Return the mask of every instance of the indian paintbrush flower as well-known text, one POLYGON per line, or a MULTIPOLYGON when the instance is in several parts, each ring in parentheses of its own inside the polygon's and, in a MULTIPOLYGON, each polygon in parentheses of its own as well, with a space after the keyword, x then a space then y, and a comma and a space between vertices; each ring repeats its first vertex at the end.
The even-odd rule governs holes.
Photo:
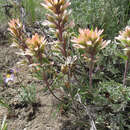
POLYGON ((102 37, 103 30, 99 30, 96 28, 95 30, 83 29, 79 29, 79 33, 80 33, 78 37, 73 37, 75 38, 71 41, 75 44, 72 45, 76 48, 79 48, 85 51, 83 55, 89 62, 90 63, 89 70, 89 85, 92 89, 92 74, 94 66, 95 57, 98 52, 102 49, 106 47, 110 41, 104 41, 102 37))
POLYGON ((19 19, 14 19, 10 20, 9 24, 8 22, 9 28, 8 29, 11 33, 13 35, 16 37, 19 37, 20 35, 20 31, 22 30, 23 26, 19 21, 19 19))
POLYGON ((67 74, 71 68, 71 73, 74 67, 75 67, 75 63, 77 59, 77 56, 72 56, 74 57, 68 56, 65 62, 65 64, 62 64, 61 67, 61 71, 65 74, 67 74))
POLYGON ((58 39, 58 42, 55 43, 61 43, 57 45, 59 50, 60 50, 63 55, 63 56, 67 57, 67 49, 66 51, 67 46, 66 31, 72 24, 73 23, 69 23, 68 18, 69 20, 69 16, 71 12, 72 11, 67 11, 67 9, 70 4, 71 3, 67 0, 44 0, 44 3, 40 4, 43 6, 48 10, 50 11, 50 14, 47 14, 47 19, 44 23, 48 24, 50 28, 53 28, 51 29, 55 30, 55 34, 57 39, 58 39))
POLYGON ((63 14, 66 9, 70 4, 70 2, 66 0, 44 0, 44 3, 41 3, 42 7, 43 6, 51 12, 55 14, 63 14))
POLYGON ((85 50, 85 53, 89 55, 89 56, 93 55, 94 57, 98 52, 99 50, 105 48, 108 44, 110 41, 104 41, 101 35, 103 31, 104 30, 99 30, 96 28, 95 30, 83 29, 79 29, 79 33, 80 33, 78 37, 73 37, 75 38, 71 41, 76 44, 74 44, 72 45, 76 48, 79 48, 85 50))
POLYGON ((12 46, 20 48, 21 48, 24 52, 27 47, 25 43, 26 36, 24 32, 24 28, 23 24, 18 20, 20 19, 12 19, 12 21, 11 19, 9 23, 8 21, 9 28, 7 29, 9 30, 11 35, 12 35, 13 39, 13 43, 12 46))
POLYGON ((120 33, 119 31, 120 35, 114 39, 118 39, 116 40, 120 41, 120 45, 124 48, 124 51, 128 59, 126 60, 125 67, 124 75, 123 82, 123 86, 125 86, 126 82, 126 77, 128 69, 128 62, 130 58, 130 26, 127 26, 124 31, 120 31, 120 33))
POLYGON ((125 53, 128 57, 129 60, 130 58, 130 26, 127 26, 124 31, 120 31, 119 34, 121 34, 117 37, 116 38, 119 42, 120 40, 120 44, 124 49, 125 53))
POLYGON ((32 51, 38 51, 40 49, 42 52, 44 49, 44 47, 46 42, 45 37, 39 36, 36 32, 36 34, 31 37, 33 38, 28 38, 26 41, 27 44, 29 49, 32 51))
POLYGON ((36 56, 36 57, 41 59, 43 54, 44 54, 45 47, 46 43, 45 37, 43 37, 39 35, 36 33, 36 34, 31 37, 33 38, 28 38, 26 41, 26 46, 27 44, 28 48, 26 52, 27 54, 33 56, 33 55, 36 56))
POLYGON ((28 48, 25 42, 27 38, 24 32, 24 28, 23 24, 18 20, 20 19, 13 19, 8 23, 9 27, 8 30, 10 31, 12 36, 13 42, 11 46, 16 47, 20 49, 21 49, 22 52, 18 54, 22 54, 23 55, 24 54, 28 60, 31 65, 32 61, 32 57, 31 56, 27 54, 26 56, 25 53, 25 52, 28 48))

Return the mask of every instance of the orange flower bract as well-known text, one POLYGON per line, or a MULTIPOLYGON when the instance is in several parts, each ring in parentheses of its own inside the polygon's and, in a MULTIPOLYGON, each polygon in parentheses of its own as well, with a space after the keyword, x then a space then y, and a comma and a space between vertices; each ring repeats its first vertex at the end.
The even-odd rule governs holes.
POLYGON ((33 38, 28 38, 26 41, 26 43, 28 47, 31 51, 44 51, 45 44, 46 42, 45 37, 39 36, 36 32, 36 34, 31 37, 33 38))
POLYGON ((45 2, 40 4, 45 7, 47 9, 56 14, 60 14, 64 12, 64 11, 70 4, 71 3, 65 0, 45 0, 43 1, 45 2))
POLYGON ((110 41, 104 41, 101 35, 103 31, 104 30, 99 30, 96 28, 95 30, 83 29, 79 29, 79 36, 77 37, 73 37, 75 38, 71 41, 76 44, 73 44, 74 47, 79 48, 86 50, 86 53, 89 53, 91 56, 91 54, 96 55, 99 50, 105 48, 109 42, 110 41))
POLYGON ((123 46, 125 52, 129 59, 130 57, 130 26, 127 26, 124 31, 120 31, 119 33, 121 34, 117 37, 115 38, 121 42, 121 44, 119 45, 123 46))
POLYGON ((9 23, 8 21, 9 28, 8 29, 11 33, 13 35, 17 37, 21 36, 20 35, 20 31, 23 27, 22 23, 19 22, 19 19, 12 19, 12 21, 11 19, 9 23))

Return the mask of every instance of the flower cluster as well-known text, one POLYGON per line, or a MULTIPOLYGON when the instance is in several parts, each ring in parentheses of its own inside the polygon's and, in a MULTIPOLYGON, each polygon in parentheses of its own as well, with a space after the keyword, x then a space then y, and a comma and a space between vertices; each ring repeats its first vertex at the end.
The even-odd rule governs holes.
POLYGON ((24 28, 22 24, 19 20, 20 19, 12 19, 12 21, 11 19, 9 23, 8 21, 9 28, 8 29, 10 32, 13 38, 13 42, 12 46, 20 48, 23 50, 25 50, 27 47, 25 43, 26 35, 24 33, 24 28))
POLYGON ((20 33, 22 30, 23 26, 19 21, 19 19, 14 19, 10 20, 9 24, 8 22, 9 28, 8 30, 11 32, 12 35, 16 37, 20 37, 21 34, 20 33))
POLYGON ((45 37, 39 36, 36 32, 36 34, 31 37, 33 38, 27 38, 26 43, 28 47, 28 51, 30 51, 30 55, 37 55, 41 53, 41 55, 44 51, 46 42, 45 37))
POLYGON ((72 45, 76 48, 80 48, 84 50, 85 50, 86 53, 89 54, 90 57, 91 55, 95 56, 99 50, 105 48, 109 42, 110 41, 104 41, 101 35, 103 31, 104 30, 99 30, 96 28, 95 30, 83 29, 79 29, 79 33, 80 33, 78 37, 73 37, 75 38, 71 41, 75 43, 77 43, 72 45))
POLYGON ((23 29, 24 30, 22 23, 19 22, 19 19, 13 19, 7 24, 9 24, 9 28, 8 30, 10 31, 13 38, 13 42, 12 46, 14 46, 22 50, 21 51, 20 53, 16 53, 18 54, 26 56, 26 57, 31 65, 33 63, 32 58, 32 56, 34 56, 38 58, 40 61, 44 53, 44 50, 46 42, 45 37, 39 36, 36 32, 36 34, 31 37, 33 38, 27 38, 26 34, 25 36, 23 29))
POLYGON ((69 24, 69 16, 71 12, 72 11, 67 11, 67 8, 70 4, 71 3, 67 0, 44 0, 44 3, 40 4, 43 6, 48 10, 50 11, 50 14, 47 14, 47 19, 44 23, 44 25, 49 25, 49 27, 53 30, 55 30, 55 32, 54 32, 56 36, 57 40, 56 44, 56 48, 57 48, 62 52, 63 56, 67 56, 66 47, 67 49, 67 35, 66 30, 70 27, 72 26, 73 22, 70 22, 69 24))
POLYGON ((121 44, 119 45, 123 46, 125 52, 129 59, 130 57, 130 26, 127 26, 124 31, 120 31, 119 33, 121 34, 117 37, 115 38, 121 42, 121 44))
MULTIPOLYGON (((51 26, 50 27, 58 29, 59 28, 61 28, 61 31, 65 31, 64 30, 66 26, 65 26, 68 21, 69 13, 66 9, 67 9, 67 8, 70 4, 71 3, 65 0, 44 0, 44 3, 40 4, 43 6, 51 12, 51 14, 47 14, 47 21, 48 19, 47 23, 51 26)), ((61 39, 60 35, 59 38, 61 39)))
POLYGON ((75 66, 75 61, 77 60, 77 56, 71 57, 72 56, 68 56, 64 64, 61 65, 61 71, 65 74, 67 74, 71 68, 71 72, 72 72, 75 66))

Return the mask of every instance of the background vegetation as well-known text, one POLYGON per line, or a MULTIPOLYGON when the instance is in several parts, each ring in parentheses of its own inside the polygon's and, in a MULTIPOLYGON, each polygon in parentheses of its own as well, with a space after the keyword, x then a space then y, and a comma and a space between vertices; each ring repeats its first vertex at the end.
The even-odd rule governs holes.
MULTIPOLYGON (((80 89, 79 93, 82 97, 82 101, 87 103, 89 105, 93 105, 97 107, 102 107, 98 110, 94 110, 97 118, 95 120, 97 125, 99 129, 105 130, 108 125, 109 129, 120 130, 126 130, 130 128, 129 121, 129 117, 130 97, 129 99, 130 93, 130 68, 128 69, 127 80, 127 87, 123 87, 122 82, 125 65, 126 57, 123 53, 122 49, 118 45, 114 39, 118 34, 120 30, 124 28, 128 25, 130 25, 130 2, 127 0, 71 0, 71 6, 69 7, 72 11, 70 17, 71 21, 73 18, 75 25, 75 29, 73 30, 70 29, 68 32, 78 34, 78 28, 93 28, 97 27, 100 29, 104 29, 104 39, 110 39, 111 43, 103 50, 98 54, 99 59, 98 60, 96 66, 94 70, 93 83, 94 88, 90 93, 88 82, 90 77, 85 75, 86 71, 89 69, 88 66, 83 59, 78 61, 79 66, 80 74, 77 71, 77 80, 82 82, 82 87, 78 85, 72 86, 73 88, 74 95, 76 95, 78 86, 80 89)), ((7 0, 5 1, 0 1, 0 25, 12 18, 16 18, 19 17, 25 24, 33 26, 36 22, 45 20, 45 16, 47 12, 40 4, 43 0, 23 0, 20 4, 12 0, 7 0), (24 8, 24 13, 21 13, 21 8, 24 8), (12 6, 7 8, 6 6, 7 4, 12 6)), ((23 92, 21 96, 23 101, 28 102, 32 101, 32 104, 35 100, 35 96, 31 98, 27 95, 34 93, 36 93, 30 89, 23 88, 23 92)), ((64 87, 64 82, 60 81, 54 82, 54 87, 57 87, 59 84, 64 87)), ((59 78, 66 78, 62 73, 59 78)), ((78 51, 74 53, 80 55, 78 51)), ((69 107, 68 103, 66 106, 69 107)))
MULTIPOLYGON (((129 0, 84 0, 71 0, 71 5, 70 7, 72 10, 71 18, 74 19, 75 25, 76 23, 77 28, 79 27, 83 28, 86 27, 93 28, 97 27, 105 30, 104 34, 106 35, 106 38, 113 38, 117 35, 119 31, 129 23, 130 11, 130 5, 129 0)), ((1 0, 0 3, 0 14, 1 18, 0 19, 1 23, 7 20, 8 16, 8 12, 9 10, 9 15, 13 15, 10 17, 18 17, 20 9, 19 6, 23 6, 25 10, 25 16, 26 21, 31 22, 33 22, 45 19, 46 10, 39 4, 43 1, 41 0, 22 0, 22 3, 19 4, 14 1, 16 0, 1 0), (9 4, 13 5, 13 8, 7 8, 2 6, 4 5, 8 5, 6 4, 11 5, 9 4)))

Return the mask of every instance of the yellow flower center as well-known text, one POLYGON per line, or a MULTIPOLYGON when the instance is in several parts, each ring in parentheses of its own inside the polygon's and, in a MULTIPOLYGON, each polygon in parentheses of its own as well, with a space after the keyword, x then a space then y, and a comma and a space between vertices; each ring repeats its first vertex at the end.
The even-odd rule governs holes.
POLYGON ((9 74, 7 74, 6 77, 9 78, 12 76, 9 74))

